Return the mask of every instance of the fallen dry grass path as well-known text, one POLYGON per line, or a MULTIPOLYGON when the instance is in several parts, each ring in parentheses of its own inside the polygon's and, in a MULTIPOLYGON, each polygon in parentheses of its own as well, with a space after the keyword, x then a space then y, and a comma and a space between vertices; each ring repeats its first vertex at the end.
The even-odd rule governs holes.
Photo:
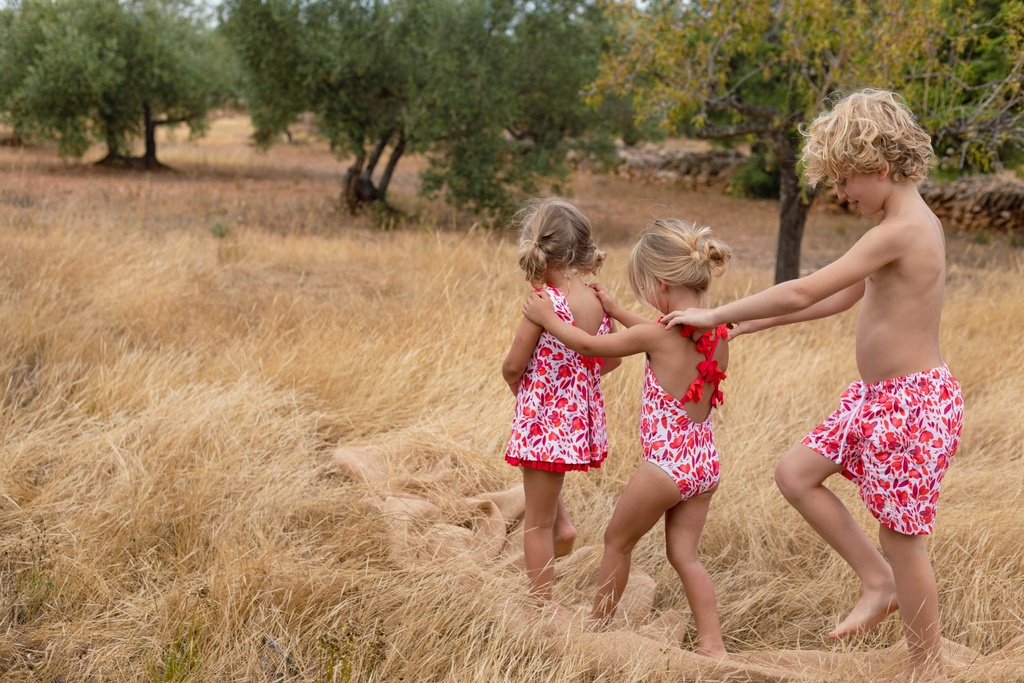
MULTIPOLYGON (((612 636, 562 631, 523 618, 515 514, 488 517, 475 500, 515 490, 518 475, 500 460, 513 402, 498 373, 525 291, 508 234, 469 230, 467 218, 416 202, 412 176, 403 176, 397 197, 425 217, 424 224, 384 234, 337 211, 338 164, 313 143, 259 154, 245 146, 245 127, 230 119, 208 141, 168 143, 164 159, 177 173, 135 176, 64 164, 46 151, 0 149, 0 678, 6 681, 546 681, 752 680, 749 671, 700 668, 689 652, 685 598, 663 556, 657 528, 634 551, 648 603, 612 636), (337 467, 338 449, 383 453, 384 479, 363 479, 337 467), (444 525, 446 556, 414 561, 395 549, 396 533, 415 544, 431 540, 433 525, 444 525), (475 551, 479 529, 510 534, 488 559, 475 551), (430 523, 414 521, 404 500, 420 501, 430 523)), ((701 553, 716 583, 727 646, 752 667, 779 670, 775 653, 797 653, 793 671, 811 676, 827 665, 831 680, 868 681, 901 642, 897 618, 857 640, 835 646, 821 637, 855 599, 853 578, 777 494, 770 476, 777 455, 824 415, 853 376, 852 315, 738 340, 716 429, 723 456, 723 488, 713 506, 701 553)), ((944 485, 939 523, 931 543, 954 681, 1017 681, 1024 662, 1018 639, 1024 629, 1022 473, 1024 352, 1017 341, 1023 268, 1019 251, 950 236, 950 276, 943 332, 944 355, 966 388, 965 440, 944 485)), ((653 213, 697 213, 738 248, 735 265, 714 293, 723 300, 769 284, 774 205, 580 176, 575 196, 597 223, 610 255, 601 279, 630 303, 624 267, 630 236, 653 213)), ((612 455, 603 470, 567 479, 567 502, 580 530, 579 551, 560 572, 556 591, 571 606, 587 599, 594 553, 618 492, 640 458, 635 429, 641 362, 630 358, 606 384, 612 455)), ((808 230, 807 267, 822 263, 868 227, 864 220, 818 212, 808 230)), ((836 492, 869 524, 852 488, 839 481, 836 492)))

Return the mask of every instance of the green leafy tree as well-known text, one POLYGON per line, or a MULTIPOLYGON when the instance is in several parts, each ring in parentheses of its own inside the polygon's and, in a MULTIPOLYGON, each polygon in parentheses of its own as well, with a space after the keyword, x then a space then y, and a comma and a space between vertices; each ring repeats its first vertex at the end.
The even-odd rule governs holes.
POLYGON ((101 163, 141 165, 147 168, 157 168, 156 133, 157 127, 186 123, 194 135, 204 131, 209 109, 227 94, 219 69, 229 53, 207 25, 204 17, 187 3, 170 0, 26 0, 3 11, 4 46, 0 49, 0 104, 19 133, 57 141, 61 153, 80 158, 94 142, 106 145, 107 155, 101 163), (132 140, 144 139, 145 155, 136 161, 130 155, 132 140))
POLYGON ((987 172, 1001 167, 1003 162, 1024 151, 1024 80, 1021 73, 1024 69, 1024 1, 979 0, 974 3, 952 3, 944 7, 950 32, 940 50, 944 69, 938 74, 924 73, 908 82, 913 101, 921 103, 923 124, 934 134, 936 150, 943 168, 953 172, 987 172))
POLYGON ((565 152, 573 145, 607 151, 607 124, 580 97, 581 89, 596 77, 600 55, 609 27, 594 3, 563 0, 231 0, 225 6, 225 28, 248 72, 248 100, 259 144, 273 144, 300 113, 312 112, 320 130, 340 156, 353 158, 342 193, 353 212, 366 202, 385 201, 391 176, 402 155, 413 152, 426 155, 430 165, 423 175, 422 192, 442 196, 452 204, 485 213, 504 210, 515 192, 533 192, 540 178, 559 180, 566 175, 565 152))
POLYGON ((807 213, 816 193, 801 184, 797 164, 801 143, 799 126, 809 120, 832 93, 871 86, 901 91, 932 136, 937 150, 953 144, 962 159, 990 160, 1002 144, 1022 137, 1021 105, 1024 97, 1024 58, 1021 2, 1003 2, 998 12, 986 12, 972 2, 877 0, 806 0, 782 3, 765 0, 725 0, 683 3, 657 0, 648 3, 612 2, 606 10, 617 31, 619 50, 608 55, 596 84, 597 97, 605 90, 634 96, 642 117, 664 122, 667 127, 704 139, 755 141, 768 147, 779 174, 780 222, 775 278, 777 282, 799 276, 800 249, 807 213), (978 25, 979 11, 987 17, 983 26, 978 25))

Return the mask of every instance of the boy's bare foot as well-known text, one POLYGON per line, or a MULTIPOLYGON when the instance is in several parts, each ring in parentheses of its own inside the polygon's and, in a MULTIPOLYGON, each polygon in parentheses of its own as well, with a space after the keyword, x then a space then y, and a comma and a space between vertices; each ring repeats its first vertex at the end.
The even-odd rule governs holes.
POLYGON ((728 659, 728 654, 724 648, 718 649, 720 648, 707 649, 698 647, 695 651, 697 654, 702 656, 721 660, 728 659))
POLYGON ((865 590, 849 615, 832 631, 828 634, 830 638, 839 639, 850 635, 864 632, 872 628, 898 609, 895 591, 891 589, 884 590, 865 590))

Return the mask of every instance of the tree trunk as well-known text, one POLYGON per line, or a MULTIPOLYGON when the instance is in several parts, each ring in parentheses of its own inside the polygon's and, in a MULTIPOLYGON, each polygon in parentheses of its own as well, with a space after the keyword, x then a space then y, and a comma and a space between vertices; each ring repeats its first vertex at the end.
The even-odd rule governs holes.
POLYGON ((395 136, 394 132, 381 136, 368 159, 365 154, 360 154, 346 172, 342 196, 351 214, 356 215, 362 206, 379 201, 386 205, 386 193, 395 168, 405 149, 405 139, 403 131, 397 131, 397 142, 392 151, 378 186, 373 185, 372 175, 389 142, 395 136))
POLYGON ((389 184, 396 166, 400 158, 404 152, 406 143, 404 133, 399 131, 397 143, 390 156, 377 189, 378 197, 380 200, 386 203, 386 195, 389 184))
POLYGON ((103 164, 112 165, 116 164, 119 159, 123 159, 125 155, 122 148, 121 141, 112 131, 112 126, 106 121, 101 121, 101 127, 104 132, 105 143, 107 147, 107 155, 97 163, 103 166, 103 164))
POLYGON ((807 189, 802 192, 796 168, 795 146, 791 143, 785 131, 778 131, 772 135, 771 144, 777 160, 780 177, 780 220, 776 260, 775 283, 798 278, 800 274, 801 245, 807 215, 816 193, 813 189, 807 189))
POLYGON ((143 165, 147 170, 151 170, 160 167, 159 163, 156 156, 156 141, 155 137, 156 125, 152 115, 152 110, 148 102, 144 104, 145 144, 145 151, 143 159, 143 165))
POLYGON ((342 197, 351 215, 356 215, 363 204, 370 203, 376 199, 377 192, 372 183, 366 176, 364 169, 366 155, 359 155, 347 170, 343 183, 342 197))
POLYGON ((382 135, 370 157, 362 174, 363 179, 372 183, 372 175, 380 158, 390 139, 393 135, 389 133, 386 135, 382 135))

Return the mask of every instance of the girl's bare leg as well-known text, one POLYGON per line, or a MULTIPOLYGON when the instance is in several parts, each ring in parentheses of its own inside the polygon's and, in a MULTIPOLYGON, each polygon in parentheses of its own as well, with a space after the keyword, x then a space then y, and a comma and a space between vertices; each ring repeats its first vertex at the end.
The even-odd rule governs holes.
POLYGON ((636 544, 657 522, 665 511, 678 503, 680 498, 679 489, 665 472, 653 464, 643 462, 623 490, 604 535, 604 552, 599 568, 596 593, 590 618, 601 623, 613 615, 628 582, 632 550, 636 544))
POLYGON ((553 532, 553 546, 555 558, 564 557, 572 553, 577 534, 576 529, 567 511, 561 492, 558 497, 555 522, 553 532))
POLYGON ((522 467, 525 499, 524 528, 524 563, 530 586, 530 596, 541 601, 549 601, 552 597, 552 585, 554 577, 554 562, 555 554, 553 529, 557 518, 564 474, 522 467))
POLYGON ((694 620, 697 633, 697 653, 705 656, 722 658, 726 656, 712 580, 699 558, 698 551, 699 542, 711 502, 712 491, 678 503, 666 513, 666 547, 669 560, 680 577, 694 620))
POLYGON ((939 618, 937 586, 927 550, 925 536, 908 536, 880 526, 879 538, 883 549, 892 565, 909 654, 909 665, 904 680, 931 681, 942 676, 942 644, 939 618))
POLYGON ((828 636, 838 638, 870 629, 898 608, 897 592, 892 569, 843 504, 823 483, 829 476, 841 472, 842 468, 818 453, 798 443, 778 462, 775 473, 775 480, 784 497, 807 521, 811 526, 851 567, 862 581, 862 594, 851 612, 828 636))

